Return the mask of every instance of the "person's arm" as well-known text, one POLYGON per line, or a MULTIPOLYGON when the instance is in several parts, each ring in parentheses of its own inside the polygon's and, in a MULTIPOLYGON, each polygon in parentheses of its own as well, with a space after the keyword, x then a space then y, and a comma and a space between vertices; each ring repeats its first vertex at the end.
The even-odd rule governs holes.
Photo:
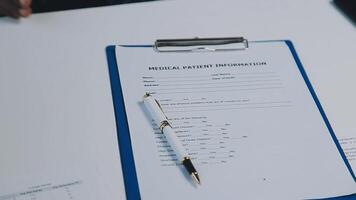
POLYGON ((31 6, 32 0, 0 0, 0 16, 5 15, 5 16, 9 16, 14 18, 27 17, 31 15, 32 11, 31 6))

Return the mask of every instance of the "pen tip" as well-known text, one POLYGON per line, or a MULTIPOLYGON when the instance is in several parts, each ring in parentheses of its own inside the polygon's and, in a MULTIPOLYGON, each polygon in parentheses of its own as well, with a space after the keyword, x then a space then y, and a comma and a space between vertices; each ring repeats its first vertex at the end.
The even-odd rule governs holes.
POLYGON ((193 173, 191 175, 194 180, 200 185, 201 185, 201 182, 199 176, 197 172, 193 173))

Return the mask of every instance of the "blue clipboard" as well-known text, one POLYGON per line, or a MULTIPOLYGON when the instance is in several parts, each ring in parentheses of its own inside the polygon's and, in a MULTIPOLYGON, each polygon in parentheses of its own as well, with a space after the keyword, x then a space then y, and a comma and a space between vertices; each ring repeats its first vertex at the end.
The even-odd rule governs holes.
MULTIPOLYGON (((109 73, 112 95, 116 121, 117 133, 122 168, 126 194, 127 199, 141 199, 137 176, 136 172, 133 152, 131 143, 130 134, 123 95, 121 86, 115 49, 116 45, 111 45, 106 48, 107 60, 109 69, 109 73)), ((356 182, 356 177, 349 162, 348 161, 345 154, 340 145, 325 113, 310 82, 302 64, 292 43, 290 40, 272 40, 270 41, 253 41, 256 42, 265 43, 281 41, 285 42, 291 52, 301 74, 314 100, 336 146, 349 171, 355 182, 356 182)), ((121 45, 125 47, 136 48, 156 48, 160 46, 156 43, 155 45, 121 45)), ((325 198, 325 199, 346 200, 356 199, 356 193, 354 194, 345 196, 325 198)), ((177 40, 183 45, 183 49, 178 51, 189 51, 189 49, 184 48, 186 45, 187 39, 177 40)), ((244 38, 227 38, 230 39, 235 39, 240 43, 244 43, 244 38)), ((202 42, 201 45, 212 40, 216 40, 216 38, 209 38, 202 42)), ((161 41, 157 40, 163 44, 170 41, 168 40, 163 40, 161 41)), ((167 50, 155 49, 159 51, 170 51, 172 50, 167 50)), ((221 40, 221 42, 226 42, 226 38, 221 40)), ((240 46, 235 48, 241 48, 240 46)))

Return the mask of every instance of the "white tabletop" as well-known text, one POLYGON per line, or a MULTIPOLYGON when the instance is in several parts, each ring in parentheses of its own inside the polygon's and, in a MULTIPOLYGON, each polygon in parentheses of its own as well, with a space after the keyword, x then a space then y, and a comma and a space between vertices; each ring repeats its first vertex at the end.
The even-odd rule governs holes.
POLYGON ((192 1, 182 0, 180 1, 163 1, 40 14, 36 14, 27 19, 17 21, 6 18, 0 20, 0 178, 5 181, 0 181, 0 196, 14 191, 5 182, 15 185, 16 181, 21 179, 36 180, 36 185, 48 180, 44 177, 37 181, 38 176, 28 174, 54 173, 68 168, 66 172, 69 176, 76 173, 80 174, 92 173, 92 180, 98 180, 90 185, 106 192, 98 194, 92 199, 120 199, 125 198, 119 162, 114 113, 112 103, 105 51, 107 45, 120 43, 135 44, 150 43, 158 38, 243 36, 250 40, 288 39, 292 40, 333 127, 339 137, 355 136, 354 119, 356 96, 354 91, 356 68, 356 31, 355 27, 338 12, 329 1, 310 1, 306 0, 294 1, 275 0, 271 1, 258 0, 250 1, 236 0, 214 1, 198 0, 192 1), (72 163, 71 166, 62 163, 72 163), (64 150, 62 144, 67 145, 64 150), (80 170, 85 167, 89 170, 80 170))

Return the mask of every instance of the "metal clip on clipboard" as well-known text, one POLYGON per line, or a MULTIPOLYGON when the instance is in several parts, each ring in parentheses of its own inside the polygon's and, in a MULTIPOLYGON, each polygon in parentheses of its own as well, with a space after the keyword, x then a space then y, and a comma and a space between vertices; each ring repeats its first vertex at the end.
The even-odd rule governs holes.
POLYGON ((241 37, 230 37, 228 38, 204 38, 182 39, 164 39, 156 40, 154 47, 155 51, 160 52, 195 52, 208 51, 206 52, 215 51, 225 51, 244 50, 248 48, 248 40, 241 37))

